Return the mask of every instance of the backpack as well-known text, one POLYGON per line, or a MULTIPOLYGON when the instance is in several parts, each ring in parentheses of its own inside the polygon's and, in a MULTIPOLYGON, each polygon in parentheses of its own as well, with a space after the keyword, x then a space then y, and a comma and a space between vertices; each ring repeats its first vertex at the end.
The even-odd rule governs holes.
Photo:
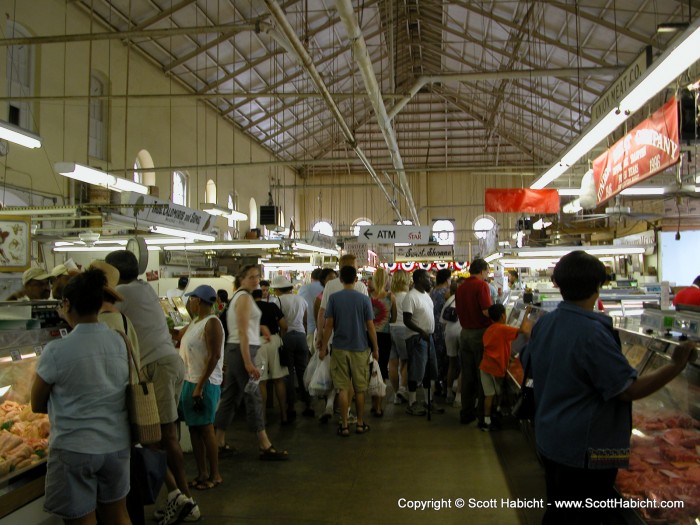
POLYGON ((226 342, 229 336, 229 329, 227 321, 227 314, 229 309, 231 305, 234 301, 234 299, 238 293, 250 293, 246 290, 240 289, 235 292, 233 296, 227 303, 224 309, 218 316, 222 324, 224 333, 224 343, 226 342))

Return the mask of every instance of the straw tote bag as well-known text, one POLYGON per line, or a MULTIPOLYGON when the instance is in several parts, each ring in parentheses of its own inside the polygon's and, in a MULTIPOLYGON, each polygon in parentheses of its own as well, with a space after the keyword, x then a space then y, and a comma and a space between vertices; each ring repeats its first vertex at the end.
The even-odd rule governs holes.
POLYGON ((131 428, 132 440, 145 445, 159 443, 161 439, 161 428, 154 386, 152 382, 147 382, 137 368, 131 343, 124 333, 119 331, 126 344, 129 356, 129 384, 127 388, 127 406, 131 428), (139 382, 134 382, 134 371, 137 376, 139 382))

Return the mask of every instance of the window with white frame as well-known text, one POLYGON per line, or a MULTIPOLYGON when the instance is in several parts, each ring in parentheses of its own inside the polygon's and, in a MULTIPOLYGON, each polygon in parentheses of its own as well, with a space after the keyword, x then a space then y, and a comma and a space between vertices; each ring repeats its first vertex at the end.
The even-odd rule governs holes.
POLYGON ((353 223, 352 229, 351 232, 353 236, 359 236, 360 228, 362 226, 368 226, 372 225, 372 223, 369 219, 365 218, 357 218, 353 223))
POLYGON ((107 118, 106 101, 102 98, 105 93, 105 84, 94 72, 90 78, 90 95, 91 97, 89 107, 89 133, 88 150, 89 156, 99 159, 106 160, 107 126, 107 118))
POLYGON ((183 206, 187 206, 188 177, 185 173, 178 171, 174 171, 172 178, 172 202, 183 206))
POLYGON ((320 233, 331 237, 334 235, 332 226, 329 222, 325 221, 319 221, 312 226, 312 231, 320 233))
POLYGON ((434 222, 432 229, 434 235, 439 245, 454 245, 455 239, 455 227, 452 221, 444 219, 441 219, 434 222))
MULTIPOLYGON (((32 103, 27 100, 12 100, 12 97, 25 97, 33 95, 34 83, 34 47, 26 44, 7 46, 6 65, 7 93, 10 98, 8 105, 8 116, 7 120, 11 123, 28 130, 34 130, 34 126, 32 114, 32 103)), ((21 26, 13 22, 8 22, 6 27, 7 31, 5 36, 11 38, 28 37, 32 36, 21 26)))
POLYGON ((474 231, 474 234, 477 239, 482 239, 486 237, 489 231, 495 227, 496 223, 495 219, 488 215, 481 215, 474 220, 472 227, 474 231))

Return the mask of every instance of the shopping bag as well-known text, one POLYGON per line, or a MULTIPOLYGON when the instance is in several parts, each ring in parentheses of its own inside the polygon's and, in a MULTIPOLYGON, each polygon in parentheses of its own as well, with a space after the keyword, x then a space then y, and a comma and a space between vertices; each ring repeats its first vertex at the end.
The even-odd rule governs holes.
POLYGON ((139 483, 139 488, 144 504, 150 505, 155 503, 157 499, 166 475, 167 465, 166 453, 164 450, 148 448, 138 446, 131 449, 131 468, 134 470, 132 479, 137 479, 139 483))
POLYGON ((127 407, 133 442, 145 445, 159 443, 161 439, 161 431, 159 415, 154 385, 143 377, 141 371, 137 369, 132 346, 130 341, 123 332, 118 331, 125 342, 129 356, 129 384, 127 388, 127 407))
POLYGON ((329 393, 333 387, 330 371, 330 358, 328 355, 326 358, 320 361, 311 379, 308 390, 310 395, 319 396, 323 396, 329 393))
POLYGON ((307 365, 303 378, 304 387, 308 392, 310 385, 311 381, 316 369, 321 361, 318 356, 318 352, 315 352, 311 357, 307 365))
POLYGON ((384 397, 386 393, 386 386, 378 362, 371 356, 369 365, 370 369, 370 376, 368 388, 368 395, 373 396, 384 397))

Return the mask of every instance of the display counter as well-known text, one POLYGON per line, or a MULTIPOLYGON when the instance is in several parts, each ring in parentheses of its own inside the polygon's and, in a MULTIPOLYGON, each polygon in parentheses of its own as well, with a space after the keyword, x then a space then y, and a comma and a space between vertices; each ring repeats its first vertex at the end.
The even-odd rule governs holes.
POLYGON ((36 414, 31 411, 30 402, 31 388, 38 357, 47 343, 66 334, 67 330, 58 327, 29 330, 0 331, 0 519, 25 504, 41 496, 44 491, 45 462, 48 451, 49 422, 47 414, 36 414))
MULTIPOLYGON (((654 501, 656 506, 641 508, 638 513, 647 523, 662 524, 684 524, 697 523, 700 516, 700 438, 700 362, 697 360, 688 364, 683 373, 654 394, 633 403, 633 423, 630 468, 619 471, 616 483, 619 492, 627 498, 654 501), (683 508, 659 508, 669 501, 683 501, 683 508)), ((657 333, 646 333, 649 329, 641 326, 639 319, 624 319, 617 322, 624 355, 643 376, 669 363, 674 350, 679 343, 678 333, 669 332, 657 333)))

